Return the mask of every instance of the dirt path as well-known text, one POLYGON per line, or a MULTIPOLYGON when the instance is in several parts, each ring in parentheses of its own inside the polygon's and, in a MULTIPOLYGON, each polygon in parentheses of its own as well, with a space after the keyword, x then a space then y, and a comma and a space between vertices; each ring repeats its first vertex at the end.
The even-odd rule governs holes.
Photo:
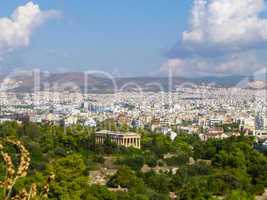
POLYGON ((256 200, 267 200, 267 189, 265 189, 265 191, 263 195, 259 196, 256 197, 256 200))

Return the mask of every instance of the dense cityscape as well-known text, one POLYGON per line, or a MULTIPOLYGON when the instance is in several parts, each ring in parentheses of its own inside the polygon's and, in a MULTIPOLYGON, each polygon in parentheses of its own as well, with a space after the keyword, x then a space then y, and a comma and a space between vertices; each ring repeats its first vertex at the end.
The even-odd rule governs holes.
MULTIPOLYGON (((51 92, 47 91, 40 91, 32 93, 2 92, 0 100, 1 113, 0 136, 7 139, 6 144, 18 145, 19 149, 23 148, 20 142, 12 139, 18 138, 26 144, 32 155, 32 164, 28 163, 30 177, 24 180, 43 180, 47 177, 51 182, 51 192, 46 188, 43 193, 48 193, 44 196, 59 199, 117 199, 214 199, 218 198, 235 199, 240 196, 244 199, 264 199, 266 195, 265 191, 267 159, 259 161, 259 167, 263 167, 260 175, 253 175, 254 170, 250 159, 264 159, 256 157, 267 153, 267 141, 266 90, 233 87, 191 86, 178 87, 172 92, 129 91, 104 94, 83 93, 70 91, 51 92), (228 186, 234 182, 220 176, 235 176, 238 182, 242 173, 249 178, 260 176, 251 183, 240 182, 241 185, 228 186), (248 148, 251 153, 262 152, 254 158, 244 151, 248 148), (78 188, 67 182, 71 176, 75 180, 78 188), (220 186, 209 186, 214 181, 222 181, 220 186), (151 189, 139 191, 143 184, 151 189), (242 187, 247 187, 248 191, 244 192, 242 187), (85 190, 81 187, 88 182, 85 190), (184 175, 192 177, 184 180, 184 175), (204 188, 200 189, 200 184, 205 184, 204 188), (222 149, 214 152, 220 145, 222 149), (77 180, 72 176, 79 174, 77 180), (228 145, 233 147, 226 151, 228 145), (55 176, 55 184, 51 179, 55 176), (40 177, 36 179, 38 172, 40 177), (198 192, 190 192, 198 189, 198 192), (61 170, 63 174, 56 170, 61 170)), ((31 196, 26 190, 18 195, 31 196)), ((5 162, 8 154, 3 154, 5 162)), ((19 186, 13 190, 19 190, 19 186)))
POLYGON ((108 1, 0 0, 0 200, 206 200, 267 200, 267 0, 154 0, 138 1, 124 0, 108 1))
POLYGON ((177 133, 174 130, 186 131, 190 134, 198 134, 202 139, 206 139, 210 137, 221 138, 231 137, 233 135, 237 136, 242 132, 248 135, 254 136, 261 141, 267 140, 266 90, 245 89, 237 88, 223 88, 203 86, 193 87, 177 88, 177 92, 123 92, 112 94, 86 94, 64 91, 66 92, 48 92, 44 91, 33 93, 1 93, 0 101, 1 109, 1 122, 10 121, 16 119, 21 122, 26 120, 36 123, 47 123, 57 125, 69 126, 78 124, 93 127, 106 120, 112 119, 114 122, 124 124, 132 128, 140 128, 149 127, 152 131, 156 131, 168 134, 174 139, 177 133), (238 125, 237 129, 223 129, 221 125, 237 123, 238 125))

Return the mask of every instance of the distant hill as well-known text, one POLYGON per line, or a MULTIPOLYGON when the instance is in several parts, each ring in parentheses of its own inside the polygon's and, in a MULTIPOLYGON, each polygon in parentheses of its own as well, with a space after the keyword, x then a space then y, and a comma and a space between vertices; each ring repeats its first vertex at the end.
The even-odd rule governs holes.
MULTIPOLYGON (((230 87, 237 85, 243 87, 250 87, 254 85, 251 80, 243 76, 212 77, 191 78, 173 77, 171 80, 167 77, 122 77, 112 80, 106 77, 101 76, 87 75, 77 72, 70 72, 66 73, 60 73, 48 74, 42 73, 38 76, 34 76, 33 73, 24 73, 9 77, 4 75, 0 75, 0 90, 19 92, 31 92, 35 90, 42 90, 59 91, 64 90, 85 91, 93 93, 105 93, 114 91, 114 89, 126 91, 131 90, 135 90, 137 91, 141 89, 146 91, 173 90, 178 86, 182 84, 189 85, 188 83, 200 85, 203 84, 214 86, 230 87), (172 87, 170 87, 170 83, 172 83, 172 87)), ((260 83, 256 81, 256 86, 260 86, 260 83)))

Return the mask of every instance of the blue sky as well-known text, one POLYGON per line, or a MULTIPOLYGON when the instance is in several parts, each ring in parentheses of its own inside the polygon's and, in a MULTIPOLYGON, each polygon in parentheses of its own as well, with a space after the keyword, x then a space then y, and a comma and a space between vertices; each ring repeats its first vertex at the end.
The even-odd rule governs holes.
POLYGON ((237 74, 248 75, 267 68, 267 25, 266 12, 267 4, 265 0, 148 0, 141 1, 133 0, 55 0, 35 0, 31 1, 21 0, 0 0, 0 68, 2 73, 16 69, 29 69, 38 68, 45 71, 56 72, 98 70, 106 71, 118 76, 133 76, 164 75, 171 71, 177 75, 184 76, 230 75, 237 74))
MULTIPOLYGON (((30 43, 27 47, 18 49, 11 53, 6 55, 1 65, 3 67, 9 66, 13 68, 40 68, 46 70, 66 71, 89 70, 94 69, 107 71, 123 75, 141 75, 154 74, 158 73, 161 65, 166 59, 166 51, 172 47, 181 33, 185 29, 187 21, 187 17, 191 4, 189 0, 184 1, 176 0, 147 0, 143 1, 129 0, 117 0, 113 1, 99 0, 88 0, 84 1, 70 0, 66 1, 60 0, 57 1, 53 0, 38 1, 36 0, 32 2, 38 4, 42 10, 47 10, 54 9, 60 11, 62 15, 61 19, 50 20, 35 30, 31 36, 30 43)), ((16 0, 1 0, 1 6, 0 17, 9 16, 20 5, 24 5, 28 1, 16 0)))

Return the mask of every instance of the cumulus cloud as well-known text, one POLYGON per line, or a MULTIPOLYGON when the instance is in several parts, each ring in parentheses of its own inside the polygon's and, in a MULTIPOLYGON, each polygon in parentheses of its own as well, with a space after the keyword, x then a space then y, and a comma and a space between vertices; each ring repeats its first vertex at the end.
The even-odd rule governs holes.
POLYGON ((185 31, 183 34, 183 42, 189 44, 201 44, 207 43, 211 45, 225 46, 227 48, 235 50, 245 46, 252 46, 256 43, 267 41, 267 20, 259 16, 264 10, 264 0, 234 0, 236 1, 228 0, 195 0, 191 18, 191 25, 189 31, 185 31))
POLYGON ((256 71, 267 68, 265 55, 260 56, 255 52, 248 51, 250 52, 245 52, 232 54, 228 54, 217 58, 211 57, 201 57, 175 58, 171 58, 166 61, 161 67, 161 71, 168 72, 172 71, 172 73, 177 75, 184 76, 200 76, 219 75, 219 76, 236 74, 243 75, 247 75, 252 74, 256 71))
POLYGON ((51 18, 60 17, 60 12, 54 10, 42 11, 37 4, 35 4, 32 2, 28 2, 26 5, 20 6, 14 11, 10 17, 0 18, 0 58, 4 54, 10 52, 15 49, 28 46, 30 41, 30 37, 33 31, 47 20, 51 18))
MULTIPOLYGON (((264 0, 194 0, 193 7, 191 11, 190 22, 188 30, 184 31, 180 41, 171 51, 169 56, 170 60, 179 59, 184 65, 178 64, 176 68, 183 68, 184 72, 186 68, 205 71, 209 65, 209 72, 219 73, 230 72, 230 71, 244 73, 244 71, 248 69, 248 64, 242 61, 249 61, 250 68, 252 67, 259 68, 260 66, 267 67, 262 63, 258 63, 255 55, 251 56, 247 54, 252 52, 252 50, 263 49, 267 48, 267 19, 261 16, 266 9, 266 4, 264 0), (197 60, 202 63, 201 66, 195 61, 197 60)), ((166 66, 171 61, 169 61, 162 66, 166 66)))

